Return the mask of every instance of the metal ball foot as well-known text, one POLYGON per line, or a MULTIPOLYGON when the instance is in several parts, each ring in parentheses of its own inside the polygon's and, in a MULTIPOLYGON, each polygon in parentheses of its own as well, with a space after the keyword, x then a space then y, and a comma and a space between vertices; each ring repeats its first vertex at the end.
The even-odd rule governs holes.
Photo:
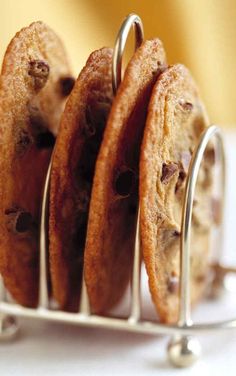
POLYGON ((195 338, 188 336, 183 336, 181 337, 174 337, 169 343, 167 348, 169 361, 175 366, 178 367, 188 367, 194 364, 199 358, 201 354, 201 347, 199 341, 195 338))
POLYGON ((3 315, 5 314, 0 314, 0 342, 3 341, 7 341, 13 339, 17 334, 19 330, 19 326, 16 320, 13 316, 3 315))

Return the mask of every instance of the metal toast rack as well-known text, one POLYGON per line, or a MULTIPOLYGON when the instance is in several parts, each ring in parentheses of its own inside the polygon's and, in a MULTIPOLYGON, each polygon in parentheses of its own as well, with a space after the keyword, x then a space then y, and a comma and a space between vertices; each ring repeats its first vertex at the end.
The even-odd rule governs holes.
MULTIPOLYGON (((195 188, 198 174, 205 150, 210 140, 216 139, 215 145, 221 172, 221 223, 223 223, 223 215, 225 180, 225 161, 222 137, 220 129, 216 125, 211 125, 204 131, 192 157, 187 178, 182 216, 180 264, 180 300, 179 319, 177 324, 173 325, 162 324, 157 321, 146 321, 141 318, 140 269, 140 262, 141 252, 140 248, 139 215, 137 222, 134 257, 133 262, 133 272, 131 284, 131 310, 128 318, 106 317, 91 314, 85 284, 83 280, 81 299, 78 313, 68 313, 50 308, 47 283, 47 250, 48 246, 47 229, 49 185, 51 164, 47 173, 43 196, 40 235, 40 270, 39 293, 39 303, 36 309, 27 308, 11 302, 7 298, 7 293, 2 280, 0 282, 0 340, 7 340, 13 338, 18 330, 17 317, 25 317, 55 321, 93 327, 99 327, 143 333, 156 334, 163 334, 171 336, 167 351, 169 360, 174 366, 185 367, 192 365, 199 357, 201 352, 201 346, 195 335, 199 333, 204 333, 222 329, 231 329, 236 328, 236 319, 202 324, 195 324, 191 317, 190 294, 190 246, 191 220, 195 188)), ((122 56, 130 29, 134 26, 135 30, 136 48, 140 45, 143 39, 143 28, 141 19, 136 14, 131 14, 124 21, 119 31, 114 50, 112 74, 113 78, 113 89, 115 93, 121 80, 121 74, 122 56)), ((216 271, 212 286, 216 293, 223 284, 224 278, 227 273, 236 273, 236 268, 224 268, 219 262, 214 265, 216 271)), ((219 238, 223 238, 223 232, 221 224, 219 238)))

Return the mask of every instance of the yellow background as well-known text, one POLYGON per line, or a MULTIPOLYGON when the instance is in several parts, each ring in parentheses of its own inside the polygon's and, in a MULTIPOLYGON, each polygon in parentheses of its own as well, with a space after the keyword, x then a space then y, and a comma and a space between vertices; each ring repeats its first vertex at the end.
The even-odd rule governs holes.
POLYGON ((2 59, 7 44, 18 30, 36 20, 42 20, 49 24, 63 38, 71 57, 72 65, 76 74, 78 74, 91 51, 106 45, 113 46, 117 31, 124 16, 131 12, 137 12, 143 20, 146 38, 157 36, 162 39, 166 49, 168 58, 170 63, 180 62, 186 64, 191 70, 199 85, 202 96, 205 101, 212 122, 218 123, 225 126, 236 126, 236 93, 234 89, 236 76, 236 66, 235 62, 236 54, 236 0, 145 0, 139 1, 121 0, 115 1, 97 0, 0 0, 0 58, 2 59))

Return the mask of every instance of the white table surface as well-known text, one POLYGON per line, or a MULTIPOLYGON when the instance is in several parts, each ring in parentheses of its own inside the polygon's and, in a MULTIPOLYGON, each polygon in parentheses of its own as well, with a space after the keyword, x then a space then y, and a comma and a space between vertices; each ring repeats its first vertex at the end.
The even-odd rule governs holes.
MULTIPOLYGON (((21 319, 21 334, 13 343, 0 343, 0 375, 6 376, 11 375, 28 376, 101 375, 181 375, 220 375, 227 372, 227 376, 236 374, 236 332, 232 330, 204 336, 199 336, 202 345, 203 356, 191 369, 173 369, 166 360, 166 346, 168 341, 167 337, 160 337, 99 329, 72 326, 55 323, 43 322, 21 319)), ((235 228, 236 217, 235 213, 236 207, 236 180, 235 176, 236 168, 236 133, 226 136, 226 145, 228 160, 228 178, 226 220, 226 236, 225 247, 227 254, 224 258, 226 262, 236 261, 235 228)), ((205 302, 195 310, 194 315, 197 320, 213 320, 233 317, 234 313, 236 318, 236 292, 226 293, 220 302, 215 303, 205 302)), ((149 316, 153 316, 153 307, 147 303, 146 311, 149 316)), ((149 299, 146 290, 144 299, 149 299)))

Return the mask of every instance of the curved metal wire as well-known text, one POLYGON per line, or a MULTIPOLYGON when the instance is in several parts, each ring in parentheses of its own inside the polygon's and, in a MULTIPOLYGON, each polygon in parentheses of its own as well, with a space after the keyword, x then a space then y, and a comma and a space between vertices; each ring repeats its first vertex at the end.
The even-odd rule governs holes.
POLYGON ((215 136, 217 140, 217 146, 218 158, 221 162, 221 171, 222 175, 221 184, 221 234, 223 230, 223 214, 225 195, 225 160, 223 142, 220 130, 217 126, 212 125, 204 131, 194 152, 191 160, 185 188, 181 228, 180 251, 180 298, 178 327, 185 330, 180 334, 174 334, 169 343, 167 349, 168 358, 173 365, 179 367, 187 367, 195 363, 201 355, 201 346, 199 340, 190 336, 188 332, 188 328, 195 329, 198 333, 201 329, 210 330, 217 327, 218 328, 235 327, 235 320, 231 320, 224 322, 197 325, 193 325, 191 317, 191 297, 190 290, 191 286, 190 275, 190 255, 191 227, 193 204, 195 190, 199 171, 208 142, 215 136))
MULTIPOLYGON (((121 81, 122 71, 122 58, 127 39, 130 31, 134 25, 135 31, 135 50, 140 46, 144 38, 144 34, 142 21, 138 15, 134 14, 129 14, 125 19, 121 26, 116 39, 113 56, 112 67, 112 81, 113 91, 115 95, 116 93, 121 81)), ((135 324, 139 321, 140 317, 141 310, 140 293, 141 286, 140 285, 140 260, 141 256, 140 245, 139 217, 139 209, 138 212, 136 227, 135 246, 134 252, 133 267, 131 286, 131 310, 129 320, 128 318, 129 323, 135 324)))
MULTIPOLYGON (((221 219, 223 216, 223 212, 225 196, 225 159, 222 135, 220 130, 217 126, 213 125, 204 130, 198 145, 195 150, 190 164, 189 171, 186 183, 182 215, 181 233, 180 272, 180 298, 179 321, 179 326, 188 326, 192 325, 191 314, 190 291, 190 254, 191 228, 192 212, 195 189, 200 166, 207 146, 210 140, 215 136, 217 140, 217 149, 221 166, 222 177, 221 182, 221 219)), ((222 231, 223 223, 221 220, 221 227, 220 231, 222 231)))
POLYGON ((48 252, 48 209, 49 200, 50 182, 51 169, 53 154, 48 168, 43 191, 42 205, 41 208, 40 231, 39 248, 40 252, 39 259, 39 299, 38 308, 46 308, 49 306, 48 287, 47 276, 48 270, 47 266, 48 252))
POLYGON ((135 14, 129 14, 125 19, 121 26, 117 36, 114 49, 112 65, 112 84, 114 95, 119 87, 121 81, 122 71, 122 58, 127 39, 131 28, 134 26, 135 28, 135 50, 140 46, 143 41, 144 37, 143 25, 141 20, 139 16, 135 14))

